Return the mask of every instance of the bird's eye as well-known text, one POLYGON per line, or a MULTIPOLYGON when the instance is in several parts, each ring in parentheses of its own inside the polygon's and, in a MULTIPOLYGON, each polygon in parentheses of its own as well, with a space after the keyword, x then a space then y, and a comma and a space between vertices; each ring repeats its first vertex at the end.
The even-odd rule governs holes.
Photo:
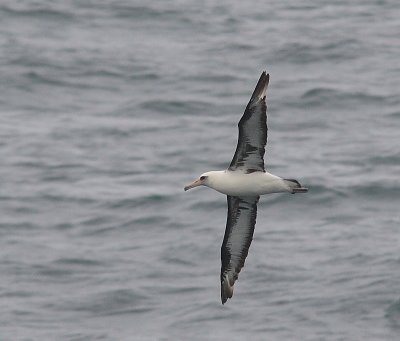
POLYGON ((206 176, 201 176, 200 179, 202 181, 206 179, 206 176))

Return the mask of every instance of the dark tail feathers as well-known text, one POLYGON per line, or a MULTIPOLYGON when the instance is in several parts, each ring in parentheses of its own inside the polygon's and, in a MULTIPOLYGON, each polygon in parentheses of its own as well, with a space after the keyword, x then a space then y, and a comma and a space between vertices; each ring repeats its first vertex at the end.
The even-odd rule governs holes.
POLYGON ((308 192, 308 188, 302 187, 302 186, 297 180, 293 179, 284 179, 287 183, 290 188, 291 192, 291 193, 295 194, 296 193, 304 193, 308 192))

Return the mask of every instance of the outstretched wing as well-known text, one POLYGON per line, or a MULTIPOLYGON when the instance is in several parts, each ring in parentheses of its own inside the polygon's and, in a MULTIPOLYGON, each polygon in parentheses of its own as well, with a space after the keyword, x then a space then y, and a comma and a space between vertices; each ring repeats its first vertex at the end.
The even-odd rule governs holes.
POLYGON ((238 124, 239 134, 237 146, 235 154, 229 167, 229 170, 234 170, 241 169, 247 173, 250 173, 256 171, 265 171, 264 162, 265 147, 267 140, 267 123, 266 110, 267 108, 265 100, 266 92, 269 82, 269 75, 264 71, 261 75, 256 87, 242 117, 238 124))
POLYGON ((223 243, 221 249, 221 272, 220 276, 221 280, 221 298, 223 305, 233 294, 233 286, 238 277, 238 275, 244 265, 253 236, 254 229, 256 221, 257 207, 259 196, 251 197, 241 197, 227 196, 228 207, 227 222, 223 243))

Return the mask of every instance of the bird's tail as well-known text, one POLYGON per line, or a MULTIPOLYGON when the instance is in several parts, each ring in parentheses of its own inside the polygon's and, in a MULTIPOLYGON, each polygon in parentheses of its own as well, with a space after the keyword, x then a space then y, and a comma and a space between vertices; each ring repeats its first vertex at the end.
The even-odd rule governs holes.
POLYGON ((302 186, 297 180, 293 179, 284 179, 285 182, 288 186, 289 187, 292 194, 299 193, 304 193, 308 192, 308 188, 302 186))

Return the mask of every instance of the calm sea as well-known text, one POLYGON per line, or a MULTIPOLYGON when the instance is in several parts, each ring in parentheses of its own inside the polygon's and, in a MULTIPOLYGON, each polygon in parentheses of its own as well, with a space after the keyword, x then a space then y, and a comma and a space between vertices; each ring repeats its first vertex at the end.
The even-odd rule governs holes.
POLYGON ((399 1, 208 1, 95 1, 3 0, 0 6, 0 340, 399 340, 400 330, 400 7, 399 1), (305 195, 275 194, 261 198, 254 240, 231 301, 220 305, 220 252, 227 210, 225 197, 204 187, 185 193, 182 187, 204 172, 228 167, 237 142, 237 123, 263 69, 272 75, 268 95, 269 137, 266 156, 267 168, 274 174, 297 179, 311 190, 305 195))

